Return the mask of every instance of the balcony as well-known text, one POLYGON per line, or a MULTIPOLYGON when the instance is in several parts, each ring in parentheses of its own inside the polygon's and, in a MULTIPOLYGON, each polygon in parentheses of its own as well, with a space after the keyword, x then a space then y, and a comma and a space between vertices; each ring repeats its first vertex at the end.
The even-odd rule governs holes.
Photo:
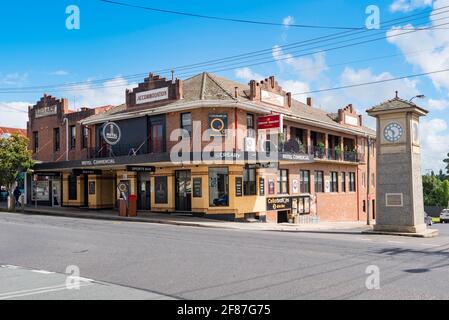
POLYGON ((147 154, 147 150, 145 146, 139 147, 134 147, 127 144, 116 144, 118 145, 111 146, 105 145, 100 147, 88 148, 88 154, 87 152, 88 159, 109 158, 113 158, 123 156, 134 156, 138 155, 147 154))
POLYGON ((364 155, 356 152, 357 151, 343 151, 339 149, 333 149, 325 148, 322 146, 312 146, 308 147, 300 144, 293 148, 291 143, 280 143, 278 151, 280 152, 312 156, 315 160, 324 160, 344 162, 351 162, 356 163, 364 161, 364 155))

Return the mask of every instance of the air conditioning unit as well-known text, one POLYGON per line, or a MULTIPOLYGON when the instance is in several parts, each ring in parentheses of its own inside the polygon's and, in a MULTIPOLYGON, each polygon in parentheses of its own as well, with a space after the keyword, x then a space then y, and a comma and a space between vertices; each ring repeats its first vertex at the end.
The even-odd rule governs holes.
POLYGON ((255 138, 251 137, 245 137, 244 140, 244 151, 247 152, 256 152, 256 142, 255 138))

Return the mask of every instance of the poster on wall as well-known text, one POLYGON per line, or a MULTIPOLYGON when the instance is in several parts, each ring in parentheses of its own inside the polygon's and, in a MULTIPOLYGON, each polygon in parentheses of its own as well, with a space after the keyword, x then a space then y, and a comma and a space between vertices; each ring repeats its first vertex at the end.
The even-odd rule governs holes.
POLYGON ((272 195, 275 194, 275 183, 274 179, 269 179, 268 182, 268 194, 272 195))
POLYGON ((193 197, 197 198, 201 198, 202 196, 202 178, 193 178, 193 197))
POLYGON ((235 180, 236 193, 236 197, 241 197, 243 194, 242 190, 243 186, 243 181, 242 177, 236 177, 235 180))
POLYGON ((228 115, 223 113, 224 114, 209 114, 209 122, 210 136, 225 136, 228 128, 228 115))
POLYGON ((297 194, 299 190, 298 187, 298 180, 294 179, 292 182, 292 189, 293 193, 297 194))
POLYGON ((34 201, 49 201, 50 199, 49 181, 47 180, 43 180, 41 181, 34 181, 32 197, 33 202, 34 201))
POLYGON ((265 180, 262 176, 259 180, 259 194, 260 196, 264 196, 265 194, 265 180))
POLYGON ((161 204, 165 204, 169 201, 166 200, 168 199, 167 194, 167 178, 166 176, 162 176, 160 177, 155 177, 155 203, 161 204))

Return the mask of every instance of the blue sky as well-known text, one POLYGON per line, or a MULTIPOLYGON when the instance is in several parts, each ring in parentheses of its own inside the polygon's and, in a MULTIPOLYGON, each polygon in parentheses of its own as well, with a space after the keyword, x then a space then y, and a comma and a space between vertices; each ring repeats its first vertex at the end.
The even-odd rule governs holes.
MULTIPOLYGON (((72 107, 118 104, 124 101, 124 88, 131 86, 140 78, 127 80, 124 76, 189 64, 264 49, 271 49, 264 58, 274 62, 247 68, 245 62, 231 65, 232 69, 218 74, 245 83, 250 79, 275 75, 286 90, 300 92, 391 78, 400 76, 449 68, 449 29, 426 30, 338 50, 322 52, 333 45, 320 42, 315 54, 298 58, 287 58, 288 51, 275 50, 280 46, 342 31, 305 29, 285 26, 267 26, 208 20, 191 17, 152 12, 106 4, 96 0, 40 1, 5 2, 0 5, 0 88, 18 88, 18 93, 0 93, 0 126, 26 127, 26 107, 38 100, 43 92, 69 99, 72 107), (21 92, 20 88, 100 79, 115 78, 99 86, 86 83, 68 92, 48 88, 29 93, 21 92), (67 15, 65 11, 68 5, 77 5, 80 10, 80 30, 68 30, 65 26, 67 15), (382 59, 353 63, 355 61, 389 55, 397 56, 382 59), (287 60, 275 61, 279 54, 287 60)), ((286 23, 353 27, 365 26, 365 8, 370 5, 379 6, 381 22, 419 13, 434 8, 433 13, 445 11, 440 8, 449 5, 449 0, 407 0, 359 1, 341 0, 261 1, 203 1, 119 0, 128 3, 215 16, 286 23)), ((422 92, 427 98, 418 102, 431 111, 422 124, 423 170, 443 168, 442 158, 449 150, 449 73, 446 73, 367 87, 312 94, 317 107, 334 111, 352 102, 361 113, 373 105, 393 97, 396 89, 404 100, 422 92)), ((439 21, 431 21, 430 14, 423 15, 421 19, 410 22, 407 31, 417 25, 431 26, 449 22, 449 12, 433 16, 439 21)), ((203 71, 213 71, 221 66, 189 70, 189 74, 177 72, 181 78, 203 71)), ((381 30, 375 33, 383 36, 405 31, 381 30)), ((373 120, 365 116, 367 125, 373 126, 373 120)), ((306 96, 298 96, 298 100, 304 100, 306 96)))

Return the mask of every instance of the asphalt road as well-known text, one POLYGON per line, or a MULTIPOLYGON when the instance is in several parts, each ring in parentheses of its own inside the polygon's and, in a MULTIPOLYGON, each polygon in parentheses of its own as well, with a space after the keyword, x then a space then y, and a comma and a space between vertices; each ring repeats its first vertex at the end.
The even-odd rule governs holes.
POLYGON ((436 225, 441 234, 439 238, 426 239, 359 234, 355 232, 285 232, 212 229, 129 222, 120 222, 0 213, 0 275, 0 299, 162 299, 166 298, 183 299, 449 299, 449 225, 436 225), (81 283, 80 290, 69 290, 65 288, 67 266, 79 267, 81 283), (367 274, 366 270, 379 270, 379 289, 367 289, 367 279, 372 280, 373 275, 367 274))

